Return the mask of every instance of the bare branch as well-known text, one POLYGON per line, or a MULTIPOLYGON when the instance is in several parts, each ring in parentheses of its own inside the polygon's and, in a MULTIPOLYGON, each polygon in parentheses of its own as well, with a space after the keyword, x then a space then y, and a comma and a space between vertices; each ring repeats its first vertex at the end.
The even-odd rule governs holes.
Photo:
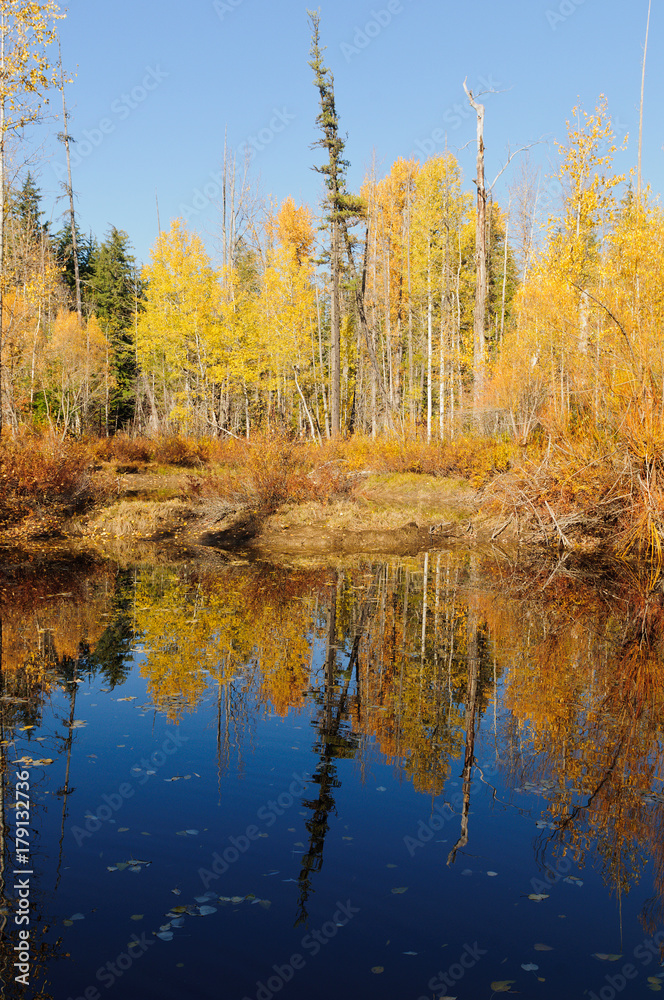
POLYGON ((544 139, 540 139, 519 147, 514 152, 510 152, 508 146, 508 157, 506 162, 501 168, 491 184, 489 185, 488 190, 492 191, 494 186, 507 168, 512 160, 521 152, 526 151, 535 146, 545 141, 544 139))

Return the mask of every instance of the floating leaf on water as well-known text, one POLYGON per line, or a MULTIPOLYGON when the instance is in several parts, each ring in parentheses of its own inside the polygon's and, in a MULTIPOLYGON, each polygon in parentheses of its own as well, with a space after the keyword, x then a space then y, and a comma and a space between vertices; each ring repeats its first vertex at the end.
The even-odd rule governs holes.
POLYGON ((575 885, 579 887, 583 886, 583 881, 573 876, 568 876, 563 879, 563 881, 569 884, 575 885))
POLYGON ((116 866, 107 866, 107 871, 111 872, 119 870, 118 869, 118 867, 116 866))
POLYGON ((380 966, 376 966, 372 967, 371 972, 375 974, 380 974, 384 972, 384 967, 380 966))
POLYGON ((550 951, 554 950, 552 947, 542 943, 536 943, 534 946, 534 950, 543 952, 546 951, 550 951))
POLYGON ((80 913, 75 913, 69 918, 73 921, 80 920, 84 920, 85 918, 84 914, 80 913))
POLYGON ((263 899, 258 901, 259 905, 266 910, 270 908, 271 904, 271 902, 272 901, 263 899))
POLYGON ((68 926, 73 926, 73 921, 69 919, 64 919, 63 922, 64 925, 70 927, 68 926))
POLYGON ((235 904, 238 904, 243 902, 245 898, 244 896, 242 897, 238 896, 234 896, 230 898, 230 901, 235 904))
POLYGON ((171 927, 181 928, 184 924, 184 917, 178 917, 171 920, 171 927))
POLYGON ((184 831, 186 834, 191 836, 195 836, 199 834, 199 831, 196 829, 188 829, 184 831))
POLYGON ((79 728, 87 726, 87 721, 78 719, 79 720, 74 720, 71 724, 71 728, 79 728))
POLYGON ((177 913, 178 914, 185 913, 188 907, 184 906, 175 906, 174 908, 173 906, 171 912, 177 913))
POLYGON ((118 830, 119 833, 128 832, 130 828, 124 827, 118 828, 118 830))
POLYGON ((118 698, 117 701, 120 702, 130 702, 134 700, 136 700, 137 696, 125 696, 127 697, 118 698))
POLYGON ((493 871, 487 871, 487 876, 491 877, 495 877, 499 874, 497 872, 493 871))
POLYGON ((517 981, 513 980, 504 980, 502 981, 493 981, 491 984, 491 990, 494 992, 504 992, 506 993, 511 992, 510 987, 517 981))
POLYGON ((142 920, 144 918, 144 914, 133 914, 135 915, 131 915, 130 919, 136 921, 142 920))
POLYGON ((378 786, 376 789, 376 791, 380 792, 384 792, 388 790, 387 789, 385 786, 378 786))
POLYGON ((460 873, 464 876, 471 876, 473 873, 471 869, 465 869, 460 873))
POLYGON ((408 887, 397 887, 391 889, 392 894, 402 894, 408 891, 408 887))
POLYGON ((172 941, 174 936, 173 932, 169 930, 170 931, 164 931, 156 933, 156 937, 164 941, 172 941))
POLYGON ((540 902, 545 899, 549 898, 549 894, 538 894, 534 893, 528 895, 528 899, 536 902, 540 902))
POLYGON ((524 971, 530 972, 539 970, 539 966, 533 963, 528 963, 526 964, 522 964, 521 967, 524 971))
POLYGON ((207 905, 203 905, 199 907, 199 912, 201 916, 205 916, 217 912, 217 908, 207 905))
POLYGON ((418 953, 414 951, 406 951, 402 953, 405 955, 414 956, 416 956, 418 953))
POLYGON ((623 955, 619 954, 597 953, 593 953, 593 957, 597 958, 598 960, 615 962, 621 959, 623 955))
POLYGON ((141 870, 141 866, 137 865, 130 865, 128 868, 129 871, 136 872, 140 872, 141 870))

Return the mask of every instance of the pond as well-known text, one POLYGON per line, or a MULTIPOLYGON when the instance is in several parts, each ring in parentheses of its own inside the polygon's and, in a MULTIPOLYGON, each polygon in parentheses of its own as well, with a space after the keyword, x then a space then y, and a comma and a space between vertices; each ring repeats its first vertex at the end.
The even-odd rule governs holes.
POLYGON ((400 1000, 487 998, 507 993, 530 999, 641 997, 661 990, 664 979, 663 597, 661 583, 627 568, 529 561, 504 552, 451 550, 404 558, 370 556, 290 567, 258 563, 98 564, 82 559, 3 570, 2 625, 0 918, 3 996, 97 1000, 101 997, 253 1000, 366 997, 400 1000))

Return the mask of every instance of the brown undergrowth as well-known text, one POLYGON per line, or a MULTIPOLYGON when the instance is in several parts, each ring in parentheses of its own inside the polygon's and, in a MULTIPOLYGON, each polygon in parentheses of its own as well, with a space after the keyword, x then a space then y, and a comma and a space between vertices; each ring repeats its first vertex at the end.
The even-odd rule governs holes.
POLYGON ((598 544, 621 558, 635 557, 647 561, 657 572, 663 563, 664 533, 664 418, 651 406, 645 406, 628 407, 609 425, 600 426, 590 418, 562 427, 551 423, 543 436, 546 442, 532 449, 508 472, 494 479, 484 492, 485 505, 515 520, 526 541, 540 542, 562 549, 598 544))
POLYGON ((4 438, 0 443, 0 529, 4 534, 45 535, 56 533, 64 519, 82 512, 105 497, 106 487, 103 480, 91 481, 89 456, 85 445, 49 435, 40 436, 24 433, 12 439, 4 438))

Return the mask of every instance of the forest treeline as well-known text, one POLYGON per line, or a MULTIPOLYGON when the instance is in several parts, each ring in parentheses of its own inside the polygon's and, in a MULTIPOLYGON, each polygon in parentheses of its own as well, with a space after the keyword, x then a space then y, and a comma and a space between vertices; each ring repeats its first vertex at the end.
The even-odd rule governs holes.
MULTIPOLYGON (((587 428, 624 433, 624 418, 641 437, 661 415, 661 361, 657 332, 662 321, 662 214, 658 205, 634 197, 633 188, 611 170, 615 142, 605 104, 592 113, 575 112, 561 156, 562 208, 538 238, 537 180, 524 163, 507 211, 489 200, 487 216, 488 275, 485 325, 486 369, 481 399, 474 398, 473 330, 476 284, 475 207, 454 154, 394 163, 385 177, 367 176, 361 192, 362 216, 349 224, 350 246, 340 281, 340 425, 343 432, 421 429, 422 435, 447 439, 480 420, 484 432, 509 432, 524 443, 536 428, 587 428)), ((225 176, 218 266, 214 265, 198 236, 179 218, 156 239, 148 265, 138 271, 128 235, 112 227, 101 243, 78 233, 76 254, 81 286, 82 317, 77 316, 71 231, 68 226, 53 235, 43 223, 39 192, 31 175, 7 197, 4 281, 3 403, 5 419, 14 429, 32 421, 73 433, 119 431, 249 436, 257 431, 318 440, 330 435, 330 271, 326 220, 289 198, 279 205, 262 203, 229 167, 225 176)))
MULTIPOLYGON (((660 345, 664 303, 664 217, 659 203, 642 184, 640 163, 627 177, 613 167, 618 144, 605 98, 590 112, 575 107, 558 150, 557 208, 542 219, 548 181, 529 166, 527 151, 506 166, 512 183, 501 207, 486 181, 482 98, 463 85, 478 122, 476 176, 466 181, 452 151, 423 160, 397 160, 383 176, 373 167, 357 193, 347 190, 345 151, 331 70, 323 64, 319 14, 309 13, 312 35, 310 62, 319 99, 317 170, 323 178, 323 196, 317 211, 288 197, 280 204, 261 197, 244 166, 228 156, 222 168, 215 260, 181 218, 159 233, 145 268, 137 269, 128 234, 112 227, 101 241, 78 230, 71 176, 65 187, 70 207, 64 227, 54 234, 43 222, 39 190, 31 174, 9 185, 2 151, 0 416, 15 434, 25 427, 47 427, 62 437, 127 432, 137 435, 260 440, 266 435, 318 442, 357 435, 450 444, 469 433, 511 441, 512 478, 499 485, 497 501, 519 520, 527 506, 544 539, 568 547, 570 530, 613 532, 620 552, 639 550, 661 563, 664 501, 660 488, 664 439, 664 362, 660 345)), ((56 38, 52 0, 14 10, 16 33, 3 26, 7 70, 2 85, 15 130, 37 114, 21 112, 19 95, 66 87, 62 67, 49 79, 44 24, 51 17, 49 44, 56 38)), ((69 151, 68 114, 63 101, 64 145, 69 151)))

